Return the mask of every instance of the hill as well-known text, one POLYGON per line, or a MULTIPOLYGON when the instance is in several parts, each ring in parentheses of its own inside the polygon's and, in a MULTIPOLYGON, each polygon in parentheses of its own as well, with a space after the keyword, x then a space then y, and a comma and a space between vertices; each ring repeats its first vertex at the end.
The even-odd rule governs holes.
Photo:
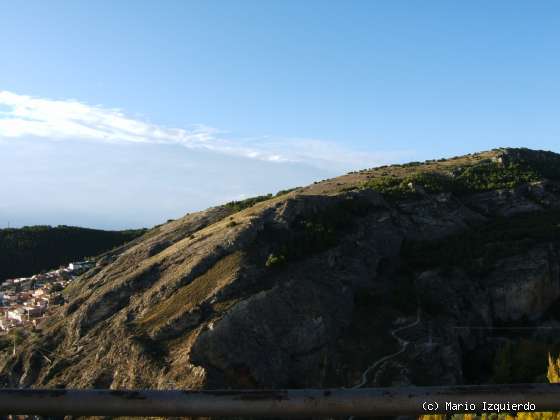
POLYGON ((29 226, 17 229, 0 229, 0 281, 7 278, 22 277, 38 273, 42 271, 52 269, 75 260, 90 256, 94 256, 134 239, 143 234, 145 230, 108 231, 67 226, 29 226))
POLYGON ((38 332, 29 334, 14 357, 6 351, 0 360, 0 379, 4 386, 22 387, 201 388, 341 387, 410 384, 423 385, 546 380, 546 352, 557 350, 553 330, 560 325, 560 154, 524 149, 498 149, 454 158, 367 169, 277 195, 211 208, 153 228, 140 238, 103 255, 93 269, 73 282, 65 292, 69 302, 38 332))

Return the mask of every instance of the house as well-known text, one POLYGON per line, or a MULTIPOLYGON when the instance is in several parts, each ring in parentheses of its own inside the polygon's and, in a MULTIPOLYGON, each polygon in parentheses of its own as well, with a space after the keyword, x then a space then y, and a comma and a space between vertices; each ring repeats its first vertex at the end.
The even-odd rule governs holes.
POLYGON ((7 319, 16 321, 21 322, 26 318, 25 310, 20 307, 16 307, 7 311, 7 319))
POLYGON ((82 261, 80 262, 73 262, 68 265, 68 268, 73 271, 77 271, 86 270, 90 268, 93 264, 92 262, 88 261, 82 261))
POLYGON ((10 292, 11 293, 4 293, 2 298, 5 305, 8 305, 16 301, 17 300, 17 296, 14 294, 10 292))
POLYGON ((12 320, 12 319, 1 318, 0 321, 0 330, 4 331, 8 331, 12 328, 19 325, 21 323, 20 322, 12 320))
POLYGON ((41 288, 34 291, 33 290, 32 296, 36 298, 38 298, 43 296, 47 293, 46 292, 43 288, 41 288))
POLYGON ((31 296, 31 292, 29 291, 23 291, 19 293, 18 292, 16 300, 18 303, 22 303, 28 300, 31 296))
POLYGON ((43 308, 35 306, 28 306, 22 308, 27 319, 40 317, 43 313, 43 308))

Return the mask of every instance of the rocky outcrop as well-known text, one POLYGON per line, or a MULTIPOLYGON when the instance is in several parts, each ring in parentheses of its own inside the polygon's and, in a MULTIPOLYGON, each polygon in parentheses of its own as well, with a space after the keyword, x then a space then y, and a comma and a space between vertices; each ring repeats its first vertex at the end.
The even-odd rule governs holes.
POLYGON ((266 200, 237 213, 225 206, 194 213, 149 231, 145 236, 101 257, 95 268, 84 275, 67 291, 69 301, 39 335, 25 343, 15 358, 4 352, 0 378, 5 386, 132 387, 162 388, 293 387, 354 386, 362 381, 364 370, 388 354, 398 354, 369 371, 364 385, 464 383, 466 359, 481 348, 490 348, 490 332, 495 325, 527 319, 538 323, 560 297, 559 243, 549 237, 528 248, 517 247, 513 254, 499 255, 483 273, 464 267, 447 267, 444 261, 422 271, 409 265, 400 250, 409 241, 436 241, 519 213, 551 211, 559 207, 560 193, 556 184, 544 181, 507 189, 460 196, 451 193, 421 194, 395 201, 369 189, 324 192, 337 183, 330 179, 324 184, 266 200), (405 322, 414 325, 400 332, 398 341, 392 332, 405 322), (418 323, 411 322, 419 312, 418 323))
POLYGON ((466 205, 475 211, 487 217, 507 217, 523 213, 540 211, 553 208, 557 209, 560 208, 560 200, 559 198, 560 188, 557 183, 553 183, 546 181, 541 181, 522 185, 513 189, 506 189, 496 190, 475 194, 464 199, 466 205))
POLYGON ((518 255, 499 261, 493 271, 485 281, 489 292, 494 318, 500 321, 517 321, 524 318, 534 320, 540 318, 560 296, 560 254, 556 245, 550 244, 530 250, 527 254, 518 255))

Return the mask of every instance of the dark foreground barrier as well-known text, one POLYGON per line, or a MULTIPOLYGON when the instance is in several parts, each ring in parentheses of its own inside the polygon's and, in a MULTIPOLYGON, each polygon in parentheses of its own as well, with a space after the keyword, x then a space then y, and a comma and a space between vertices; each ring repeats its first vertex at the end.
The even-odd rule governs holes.
POLYGON ((0 414, 56 415, 151 416, 271 416, 275 417, 412 415, 460 412, 510 412, 533 411, 560 411, 560 384, 521 384, 515 385, 461 386, 352 389, 250 390, 196 391, 160 390, 61 390, 0 389, 0 414))

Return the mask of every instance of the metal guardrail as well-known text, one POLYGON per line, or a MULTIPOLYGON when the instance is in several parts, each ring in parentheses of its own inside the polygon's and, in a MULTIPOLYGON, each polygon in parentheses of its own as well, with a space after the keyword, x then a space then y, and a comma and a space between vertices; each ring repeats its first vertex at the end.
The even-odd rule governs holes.
POLYGON ((560 411, 560 384, 521 384, 515 385, 463 386, 345 389, 257 390, 215 390, 193 391, 167 390, 130 390, 0 389, 0 414, 36 415, 115 416, 233 416, 283 417, 354 416, 388 416, 464 412, 485 412, 560 411), (512 404, 531 404, 532 409, 527 411, 526 406, 512 408, 512 404), (509 408, 504 407, 509 402, 509 408))

